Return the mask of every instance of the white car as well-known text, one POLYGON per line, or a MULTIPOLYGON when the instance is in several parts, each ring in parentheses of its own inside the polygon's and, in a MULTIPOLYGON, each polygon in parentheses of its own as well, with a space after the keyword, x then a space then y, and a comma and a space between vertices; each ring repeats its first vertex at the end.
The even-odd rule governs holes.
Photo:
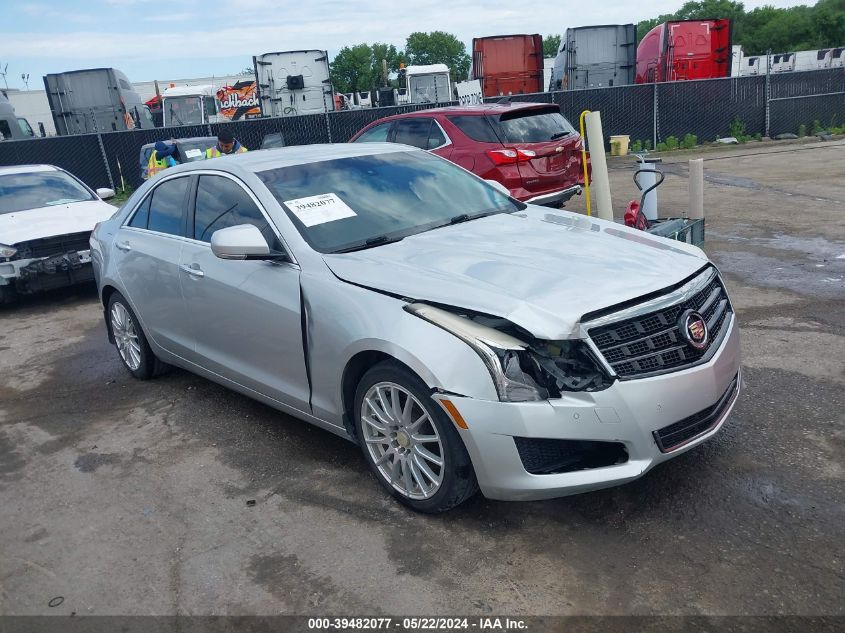
POLYGON ((115 213, 115 207, 101 200, 115 196, 113 189, 104 188, 94 191, 68 172, 51 165, 25 165, 0 168, 0 304, 10 301, 18 293, 31 293, 94 280, 90 262, 89 237, 96 224, 109 218, 115 213))

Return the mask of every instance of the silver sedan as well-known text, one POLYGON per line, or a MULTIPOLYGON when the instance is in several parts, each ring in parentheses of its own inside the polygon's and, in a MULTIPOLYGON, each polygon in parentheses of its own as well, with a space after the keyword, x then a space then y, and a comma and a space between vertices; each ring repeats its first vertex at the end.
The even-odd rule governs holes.
POLYGON ((306 145, 261 151, 174 167, 141 186, 113 218, 100 224, 91 237, 91 251, 109 336, 127 370, 140 380, 154 377, 168 364, 182 367, 357 443, 377 480, 397 499, 418 511, 439 512, 459 504, 478 491, 494 499, 540 499, 571 494, 627 482, 719 432, 740 390, 738 327, 720 275, 700 249, 592 218, 516 202, 499 188, 440 158, 409 147, 384 144, 306 145))

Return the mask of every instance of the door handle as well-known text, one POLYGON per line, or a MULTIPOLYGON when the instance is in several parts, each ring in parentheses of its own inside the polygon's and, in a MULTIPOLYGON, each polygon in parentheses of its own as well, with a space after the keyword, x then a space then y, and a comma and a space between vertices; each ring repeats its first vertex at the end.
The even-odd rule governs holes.
POLYGON ((198 268, 194 268, 190 266, 182 264, 184 265, 180 265, 180 269, 190 275, 194 277, 200 278, 204 276, 204 272, 198 268))
POLYGON ((122 251, 127 251, 127 252, 131 250, 131 246, 129 242, 127 241, 123 241, 125 242, 116 242, 115 244, 116 248, 117 248, 122 251))

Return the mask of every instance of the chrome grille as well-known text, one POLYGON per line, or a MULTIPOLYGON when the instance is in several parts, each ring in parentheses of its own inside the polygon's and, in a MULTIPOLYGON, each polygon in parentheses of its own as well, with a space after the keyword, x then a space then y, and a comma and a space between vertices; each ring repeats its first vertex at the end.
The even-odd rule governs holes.
POLYGON ((642 309, 630 308, 618 313, 618 320, 612 315, 599 319, 601 325, 591 327, 587 324, 590 337, 606 361, 621 379, 639 378, 654 374, 683 369, 708 360, 724 336, 724 325, 732 311, 723 283, 712 267, 704 272, 680 290, 676 301, 666 304, 658 299, 643 304, 642 309), (709 341, 706 347, 700 350, 694 348, 682 337, 679 324, 680 317, 688 309, 697 310, 704 318, 708 325, 709 341))

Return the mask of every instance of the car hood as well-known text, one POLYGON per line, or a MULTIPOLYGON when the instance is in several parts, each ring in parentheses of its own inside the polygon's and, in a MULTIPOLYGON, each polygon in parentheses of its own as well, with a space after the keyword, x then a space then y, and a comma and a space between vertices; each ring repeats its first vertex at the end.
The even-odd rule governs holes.
POLYGON ((95 224, 111 217, 116 211, 115 207, 99 200, 92 200, 51 206, 4 214, 0 214, 0 243, 10 245, 20 243, 25 241, 93 230, 95 224))
POLYGON ((568 212, 530 206, 522 213, 496 215, 415 235, 395 243, 348 254, 324 255, 324 260, 334 274, 345 281, 419 301, 443 304, 508 319, 542 340, 560 340, 579 336, 579 323, 582 316, 671 286, 699 271, 708 260, 699 248, 612 223, 568 212))

